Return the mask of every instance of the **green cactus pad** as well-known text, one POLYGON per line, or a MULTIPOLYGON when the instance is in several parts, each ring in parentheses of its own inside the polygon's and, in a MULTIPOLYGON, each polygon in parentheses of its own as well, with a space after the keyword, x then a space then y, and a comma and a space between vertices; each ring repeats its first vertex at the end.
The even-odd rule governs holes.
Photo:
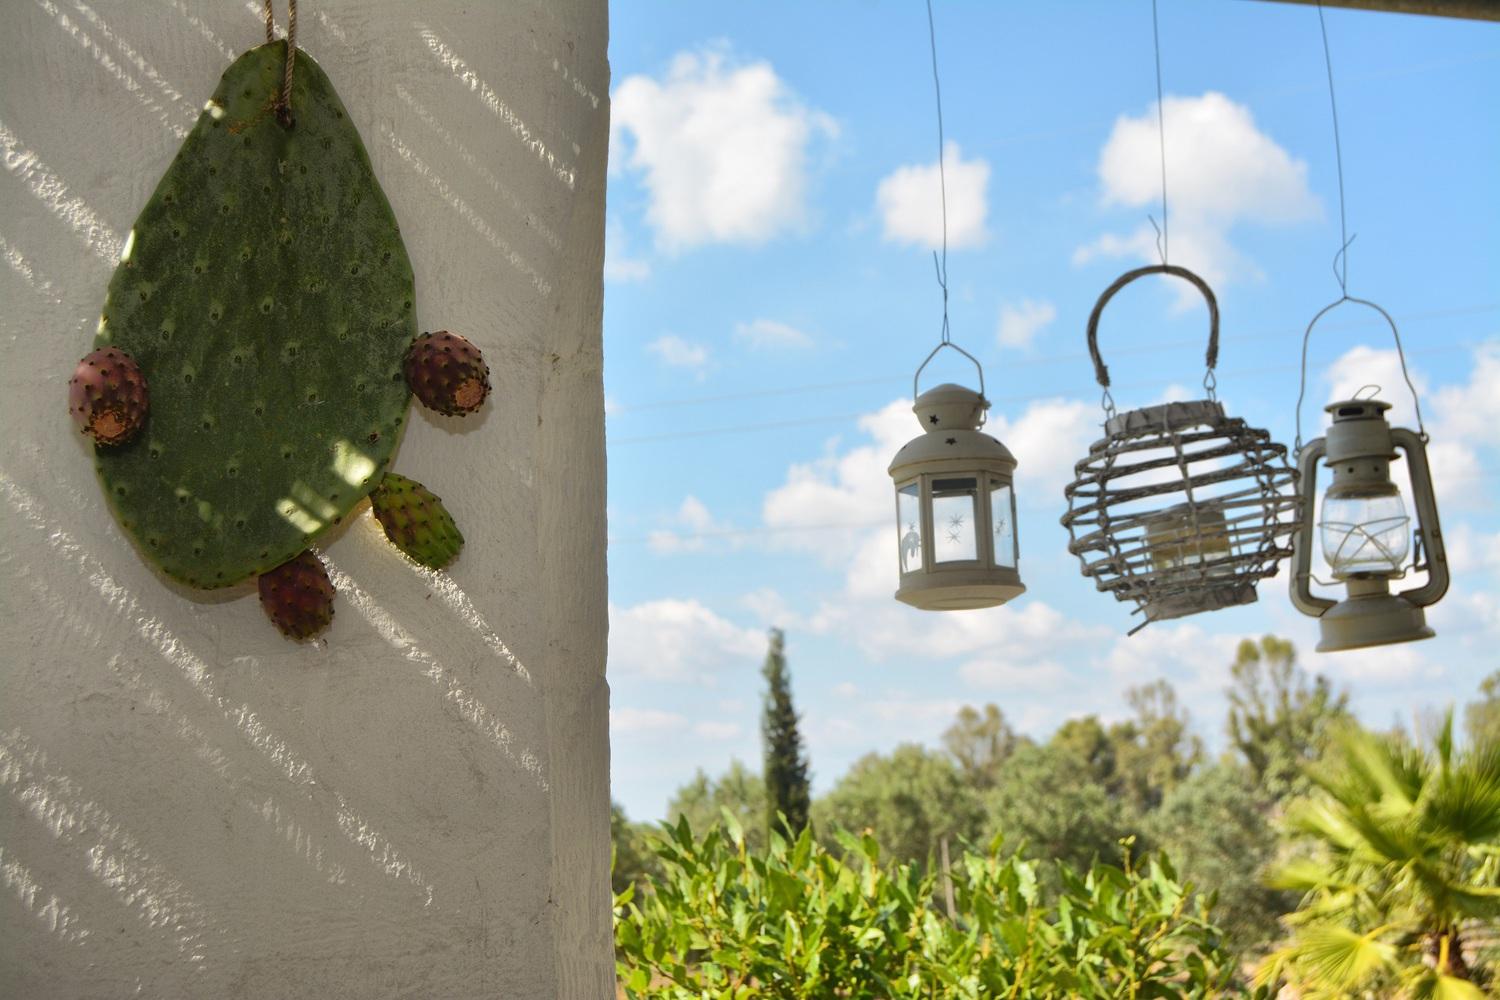
POLYGON ((442 569, 457 556, 464 542, 463 536, 439 498, 418 482, 389 472, 371 495, 372 511, 393 544, 413 560, 432 569, 442 569))
POLYGON ((284 67, 284 41, 251 49, 233 63, 137 220, 108 290, 95 347, 112 345, 132 355, 147 377, 152 405, 145 429, 128 446, 96 450, 97 472, 117 517, 145 554, 177 581, 204 588, 229 585, 286 562, 344 516, 379 482, 396 446, 410 398, 401 367, 404 353, 416 334, 413 274, 396 221, 346 109, 316 62, 299 50, 295 64, 291 128, 279 124, 274 108, 284 67))

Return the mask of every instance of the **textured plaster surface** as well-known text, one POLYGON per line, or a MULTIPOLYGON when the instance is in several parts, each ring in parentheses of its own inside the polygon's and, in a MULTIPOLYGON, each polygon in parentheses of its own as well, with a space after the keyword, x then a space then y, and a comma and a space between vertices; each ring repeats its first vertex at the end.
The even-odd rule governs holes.
POLYGON ((493 397, 477 420, 413 412, 394 467, 442 495, 469 542, 448 573, 418 569, 389 546, 365 508, 322 547, 340 594, 326 644, 294 645, 267 624, 250 585, 210 594, 188 592, 152 573, 103 506, 86 444, 66 417, 66 379, 90 343, 109 277, 129 228, 232 56, 264 39, 256 2, 235 0, 5 0, 6 51, 0 63, 0 411, 6 431, 0 438, 0 997, 39 997, 610 997, 604 468, 600 335, 608 76, 606 0, 506 3, 303 0, 298 40, 327 70, 360 131, 404 233, 416 275, 418 328, 460 331, 482 347, 492 369, 493 397))

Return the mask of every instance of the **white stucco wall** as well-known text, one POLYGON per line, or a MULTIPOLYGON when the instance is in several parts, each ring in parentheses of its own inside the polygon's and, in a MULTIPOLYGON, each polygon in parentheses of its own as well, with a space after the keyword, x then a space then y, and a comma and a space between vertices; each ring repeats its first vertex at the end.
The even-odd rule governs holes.
POLYGON ((299 41, 329 73, 361 132, 405 234, 417 278, 419 327, 461 331, 485 350, 495 390, 482 416, 461 422, 415 410, 394 466, 441 494, 469 540, 452 571, 435 575, 404 562, 365 513, 323 547, 339 590, 335 624, 315 647, 287 642, 266 622, 251 586, 206 597, 167 587, 148 569, 104 508, 85 443, 66 417, 66 379, 89 343, 120 242, 232 56, 263 40, 255 0, 5 0, 0 71, 0 807, 0 997, 129 997, 610 997, 604 471, 600 336, 608 72, 606 0, 303 0, 299 41))

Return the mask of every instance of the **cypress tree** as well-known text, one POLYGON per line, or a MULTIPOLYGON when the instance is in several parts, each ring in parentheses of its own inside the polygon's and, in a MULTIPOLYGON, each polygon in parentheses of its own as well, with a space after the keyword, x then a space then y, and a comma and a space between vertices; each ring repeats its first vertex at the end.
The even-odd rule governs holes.
POLYGON ((763 670, 767 685, 762 722, 764 757, 764 778, 767 794, 768 828, 795 837, 808 825, 810 806, 810 789, 808 767, 798 726, 799 720, 793 705, 784 651, 784 633, 779 629, 771 629, 769 636, 769 646, 763 670))

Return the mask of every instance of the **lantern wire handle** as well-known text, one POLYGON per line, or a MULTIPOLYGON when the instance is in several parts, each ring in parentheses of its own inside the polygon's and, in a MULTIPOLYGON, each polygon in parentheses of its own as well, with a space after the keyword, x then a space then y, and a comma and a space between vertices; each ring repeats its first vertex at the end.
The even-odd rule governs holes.
POLYGON ((1157 0, 1152 0, 1153 41, 1154 45, 1157 94, 1158 128, 1162 190, 1162 225, 1157 227, 1154 219, 1148 215, 1148 219, 1156 231, 1156 245, 1163 265, 1169 264, 1168 202, 1167 189, 1167 172, 1165 150, 1164 107, 1161 62, 1161 51, 1159 35, 1157 0))
POLYGON ((935 97, 938 140, 938 161, 940 185, 942 232, 941 254, 933 253, 936 280, 942 295, 942 322, 939 343, 927 356, 915 374, 913 381, 913 398, 918 395, 920 374, 939 352, 946 347, 956 350, 974 364, 979 374, 981 405, 981 427, 989 404, 985 396, 983 367, 976 357, 952 342, 948 310, 949 298, 947 267, 948 233, 947 228, 946 179, 944 160, 945 144, 940 81, 932 0, 926 0, 932 70, 935 97))
POLYGON ((1390 327, 1395 342, 1403 377, 1412 395, 1421 440, 1425 445, 1430 439, 1422 419, 1419 395, 1408 371, 1404 352, 1396 323, 1385 309, 1373 302, 1350 296, 1347 289, 1348 251, 1356 236, 1348 235, 1345 190, 1340 135, 1331 52, 1322 3, 1318 1, 1317 6, 1328 81, 1339 194, 1341 238, 1340 248, 1334 256, 1332 266, 1341 291, 1340 298, 1326 306, 1313 317, 1304 334, 1296 418, 1296 436, 1293 455, 1300 455, 1303 445, 1301 429, 1301 410, 1306 391, 1307 347, 1313 328, 1323 316, 1345 302, 1368 306, 1380 313, 1390 327))
POLYGON ((1305 332, 1302 346, 1301 367, 1296 415, 1296 436, 1293 455, 1300 455, 1303 445, 1301 426, 1301 409, 1305 398, 1308 344, 1314 327, 1322 317, 1346 302, 1367 306, 1377 311, 1389 326, 1395 343, 1403 377, 1413 397, 1413 403, 1418 425, 1420 439, 1425 445, 1430 440, 1421 413, 1419 395, 1407 368, 1404 351, 1396 323, 1386 310, 1374 302, 1345 294, 1319 311, 1310 322, 1305 332))

